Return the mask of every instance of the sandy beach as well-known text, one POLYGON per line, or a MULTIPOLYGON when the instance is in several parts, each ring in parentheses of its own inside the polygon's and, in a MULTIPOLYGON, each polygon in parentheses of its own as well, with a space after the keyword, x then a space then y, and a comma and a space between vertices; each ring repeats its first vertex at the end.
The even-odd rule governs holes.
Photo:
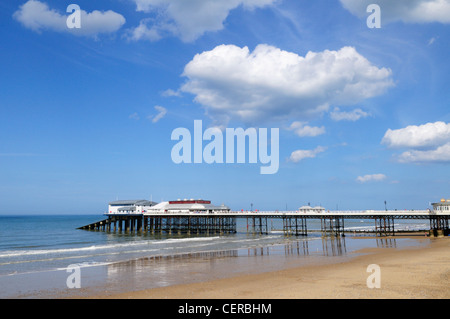
MULTIPOLYGON (((357 252, 356 256, 338 262, 323 264, 309 264, 301 267, 287 268, 274 271, 252 274, 237 275, 232 277, 194 283, 176 285, 139 291, 127 292, 116 294, 91 296, 91 298, 144 299, 313 299, 317 298, 336 299, 364 298, 369 299, 389 299, 393 298, 408 299, 414 298, 423 299, 445 299, 450 297, 450 237, 427 240, 425 245, 402 248, 376 248, 364 249, 357 252), (380 266, 380 288, 368 288, 367 280, 371 273, 367 271, 367 267, 372 264, 380 266)), ((414 239, 420 242, 420 238, 414 239)))

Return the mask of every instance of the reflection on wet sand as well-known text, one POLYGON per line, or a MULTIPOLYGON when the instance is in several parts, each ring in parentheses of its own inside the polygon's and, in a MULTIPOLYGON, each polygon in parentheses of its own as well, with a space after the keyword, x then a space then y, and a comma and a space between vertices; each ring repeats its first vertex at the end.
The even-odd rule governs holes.
POLYGON ((337 236, 330 236, 328 237, 322 237, 322 251, 324 256, 341 256, 345 254, 346 252, 345 237, 337 236))
POLYGON ((153 256, 125 261, 111 264, 107 268, 108 283, 114 283, 123 280, 126 276, 128 283, 139 286, 144 283, 139 281, 147 280, 151 287, 162 287, 177 283, 185 282, 208 273, 225 258, 237 257, 239 250, 226 250, 224 251, 201 252, 178 254, 163 256, 153 256))
MULTIPOLYGON (((345 257, 349 256, 347 241, 351 241, 350 250, 354 251, 356 241, 343 236, 324 236, 320 238, 303 238, 296 241, 289 241, 283 244, 250 248, 215 251, 186 253, 163 256, 154 256, 115 263, 107 266, 107 283, 111 286, 123 286, 124 281, 130 290, 160 287, 183 283, 189 283, 221 278, 242 274, 269 271, 279 268, 280 262, 287 261, 299 264, 313 262, 316 258, 331 257, 345 257), (307 256, 310 258, 296 258, 307 256)), ((372 238, 374 246, 384 248, 392 248, 397 246, 395 238, 372 238)))
POLYGON ((382 248, 396 248, 397 246, 396 239, 394 238, 382 238, 376 237, 377 247, 382 248))

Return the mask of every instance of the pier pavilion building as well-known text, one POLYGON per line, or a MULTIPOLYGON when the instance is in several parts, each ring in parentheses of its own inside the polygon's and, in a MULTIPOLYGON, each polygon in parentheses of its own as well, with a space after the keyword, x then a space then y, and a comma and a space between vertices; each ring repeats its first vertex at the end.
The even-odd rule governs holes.
POLYGON ((108 208, 108 214, 141 214, 147 209, 157 204, 157 203, 152 201, 146 200, 118 200, 109 203, 108 208))
POLYGON ((149 207, 145 209, 144 215, 148 214, 181 213, 226 213, 230 212, 230 208, 223 204, 219 206, 213 205, 210 200, 194 199, 180 199, 173 201, 165 201, 153 206, 149 207))
POLYGON ((450 199, 441 199, 441 201, 437 203, 432 203, 434 213, 435 212, 443 212, 450 213, 450 199))

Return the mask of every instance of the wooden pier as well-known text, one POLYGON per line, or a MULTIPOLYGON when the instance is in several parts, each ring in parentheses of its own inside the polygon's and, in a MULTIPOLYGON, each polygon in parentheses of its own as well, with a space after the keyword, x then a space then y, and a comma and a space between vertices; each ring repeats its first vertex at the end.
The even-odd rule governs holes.
POLYGON ((128 215, 110 215, 107 219, 80 227, 78 229, 90 230, 138 232, 177 234, 185 233, 190 234, 213 234, 236 233, 236 218, 231 216, 203 215, 167 215, 147 216, 140 214, 128 215))
POLYGON ((400 219, 416 219, 429 220, 430 227, 428 231, 430 236, 446 236, 450 234, 449 222, 450 213, 438 213, 428 210, 419 211, 340 211, 310 214, 295 212, 238 212, 216 213, 174 213, 130 214, 106 214, 107 218, 100 221, 78 228, 80 229, 109 231, 178 234, 184 233, 191 234, 223 234, 236 233, 236 219, 241 218, 247 219, 247 231, 256 234, 269 234, 268 219, 282 219, 282 232, 288 236, 308 236, 307 222, 312 219, 321 220, 321 231, 324 235, 341 236, 355 231, 349 231, 345 229, 345 220, 352 219, 373 219, 375 229, 371 232, 379 236, 393 236, 401 230, 394 229, 394 221, 400 219))

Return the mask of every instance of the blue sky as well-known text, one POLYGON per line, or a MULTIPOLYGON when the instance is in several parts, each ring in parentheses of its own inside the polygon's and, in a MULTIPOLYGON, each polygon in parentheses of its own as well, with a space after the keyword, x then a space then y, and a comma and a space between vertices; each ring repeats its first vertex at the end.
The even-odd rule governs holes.
POLYGON ((0 214, 102 214, 111 200, 151 198, 156 201, 184 198, 205 198, 219 204, 224 203, 237 210, 254 208, 263 210, 294 209, 308 203, 334 209, 384 209, 384 200, 391 209, 422 209, 443 197, 449 197, 450 129, 449 51, 450 35, 450 0, 378 1, 381 12, 381 28, 368 28, 366 7, 374 1, 362 0, 306 1, 272 0, 197 1, 160 0, 85 1, 23 0, 1 2, 0 7, 1 34, 0 59, 0 214), (260 175, 260 164, 174 164, 171 158, 172 131, 180 126, 192 130, 195 119, 203 120, 204 126, 280 128, 280 167, 275 175, 260 175), (80 29, 68 29, 66 8, 72 2, 82 9, 80 29))

